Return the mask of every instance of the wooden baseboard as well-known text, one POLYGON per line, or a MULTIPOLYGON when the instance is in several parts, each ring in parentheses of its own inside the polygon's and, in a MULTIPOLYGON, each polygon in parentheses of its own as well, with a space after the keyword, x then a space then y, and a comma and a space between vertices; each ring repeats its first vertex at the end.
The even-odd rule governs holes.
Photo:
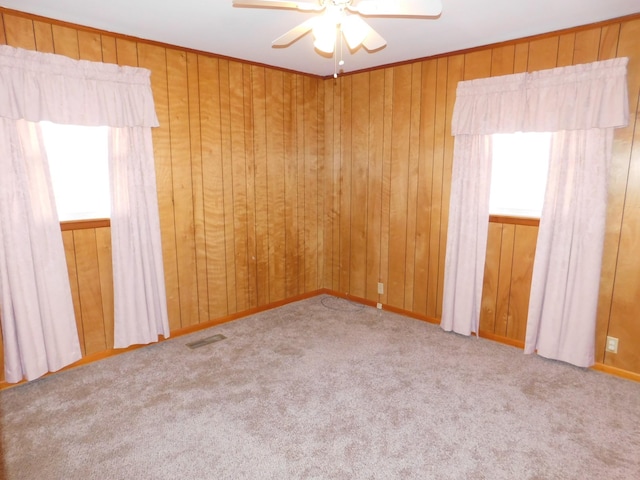
MULTIPOLYGON (((159 342, 193 333, 222 324, 298 301, 325 294, 345 299, 371 307, 377 307, 377 302, 325 288, 317 290, 267 304, 187 327, 173 331, 170 338, 159 337, 159 342)), ((134 345, 123 349, 113 349, 86 356, 74 363, 56 372, 47 373, 43 377, 95 362, 112 356, 142 348, 148 345, 134 345)), ((640 382, 640 374, 596 362, 592 369, 634 381, 640 382)), ((381 309, 418 320, 434 324, 440 324, 440 319, 413 312, 389 305, 381 305, 381 309)), ((478 337, 487 339, 519 348, 524 349, 524 342, 494 334, 490 332, 481 330, 478 337)), ((8 383, 4 380, 0 385, 1 390, 26 383, 26 381, 15 383, 8 383)))
MULTIPOLYGON (((599 371, 623 378, 635 381, 640 382, 640 374, 607 365, 601 363, 597 363, 590 368, 599 371)), ((480 330, 479 337, 521 349, 524 349, 524 342, 520 340, 508 338, 485 330, 480 330)), ((388 305, 382 305, 382 310, 388 311, 430 323, 436 324, 440 324, 440 319, 412 312, 396 307, 388 305)), ((349 300, 369 306, 376 307, 377 303, 373 301, 327 289, 325 289, 319 293, 324 293, 349 300)))
POLYGON ((597 363, 591 367, 594 370, 599 371, 616 376, 630 380, 640 382, 640 374, 615 367, 611 366, 601 363, 597 363))
MULTIPOLYGON (((387 311, 405 316, 430 323, 439 324, 440 320, 436 318, 399 308, 391 305, 381 304, 381 309, 387 311)), ((333 296, 350 300, 362 304, 373 307, 377 307, 377 302, 344 293, 343 293, 328 289, 324 289, 323 293, 325 293, 333 296)))
MULTIPOLYGON (((248 316, 312 297, 329 292, 326 288, 317 290, 274 302, 261 306, 253 308, 201 323, 172 331, 170 337, 166 338, 159 336, 158 342, 162 342, 169 339, 179 337, 248 316)), ((120 349, 112 349, 92 354, 86 355, 76 362, 65 367, 55 372, 50 372, 39 378, 44 378, 51 375, 85 365, 117 355, 149 346, 147 345, 133 345, 129 347, 120 349)), ((0 390, 2 390, 26 383, 28 382, 25 380, 17 383, 9 383, 5 381, 0 382, 0 390)))
POLYGON ((480 338, 483 338, 498 342, 499 343, 506 344, 517 348, 524 349, 524 342, 516 339, 513 339, 498 335, 488 331, 480 330, 479 335, 480 338))

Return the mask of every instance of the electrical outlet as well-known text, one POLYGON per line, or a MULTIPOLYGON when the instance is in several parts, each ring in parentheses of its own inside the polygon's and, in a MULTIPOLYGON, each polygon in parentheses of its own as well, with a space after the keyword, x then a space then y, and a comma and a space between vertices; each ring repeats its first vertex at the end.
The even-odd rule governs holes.
POLYGON ((618 351, 618 343, 619 339, 615 337, 607 336, 606 343, 606 351, 612 353, 617 353, 618 351))
POLYGON ((384 294, 384 284, 382 282, 378 282, 377 288, 378 294, 384 294))
POLYGON ((382 305, 381 303, 377 303, 376 307, 378 308, 376 309, 382 309, 382 305))

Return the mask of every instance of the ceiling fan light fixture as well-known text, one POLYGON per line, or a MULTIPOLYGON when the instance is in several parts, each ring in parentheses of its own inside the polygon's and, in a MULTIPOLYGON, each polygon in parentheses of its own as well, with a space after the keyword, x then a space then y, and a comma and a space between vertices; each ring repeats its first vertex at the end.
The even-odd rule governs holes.
POLYGON ((354 15, 346 15, 342 21, 341 26, 342 33, 350 50, 355 50, 360 46, 372 29, 366 22, 359 17, 354 15))
POLYGON ((314 39, 314 47, 320 51, 328 54, 332 54, 335 48, 336 28, 336 24, 328 18, 324 17, 314 25, 312 32, 314 39))

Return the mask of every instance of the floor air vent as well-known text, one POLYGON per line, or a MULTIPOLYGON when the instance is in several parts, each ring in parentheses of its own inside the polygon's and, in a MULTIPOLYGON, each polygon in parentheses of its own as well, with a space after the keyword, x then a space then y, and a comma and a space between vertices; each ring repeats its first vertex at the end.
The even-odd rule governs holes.
POLYGON ((200 340, 186 344, 189 348, 193 349, 197 348, 213 343, 226 339, 225 335, 217 334, 212 336, 204 338, 200 340))

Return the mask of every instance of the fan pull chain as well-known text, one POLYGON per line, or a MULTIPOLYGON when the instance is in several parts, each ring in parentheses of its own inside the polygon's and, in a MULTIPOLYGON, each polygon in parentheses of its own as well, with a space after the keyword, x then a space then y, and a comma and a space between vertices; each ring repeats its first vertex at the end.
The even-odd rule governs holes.
POLYGON ((333 74, 334 79, 338 77, 338 66, 342 67, 345 63, 343 59, 343 45, 344 41, 343 40, 342 25, 340 25, 340 29, 338 31, 340 47, 340 58, 338 62, 337 60, 335 48, 334 49, 334 76, 333 74))

